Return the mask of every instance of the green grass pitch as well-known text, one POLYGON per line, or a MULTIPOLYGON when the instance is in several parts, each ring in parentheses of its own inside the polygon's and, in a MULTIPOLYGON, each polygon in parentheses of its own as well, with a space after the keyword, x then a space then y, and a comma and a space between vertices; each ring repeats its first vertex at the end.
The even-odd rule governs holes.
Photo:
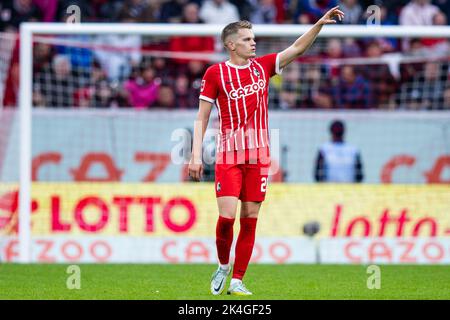
POLYGON ((66 283, 69 276, 67 272, 68 265, 52 264, 21 265, 17 264, 0 264, 0 299, 147 299, 188 300, 205 299, 209 300, 226 299, 271 299, 280 300, 325 299, 450 299, 450 266, 388 265, 380 265, 381 275, 381 289, 367 289, 367 280, 370 276, 365 265, 250 265, 244 281, 254 295, 250 297, 227 296, 225 291, 221 296, 212 296, 209 292, 210 277, 217 265, 197 265, 107 264, 103 265, 85 264, 80 265, 81 275, 81 289, 68 289, 66 283))

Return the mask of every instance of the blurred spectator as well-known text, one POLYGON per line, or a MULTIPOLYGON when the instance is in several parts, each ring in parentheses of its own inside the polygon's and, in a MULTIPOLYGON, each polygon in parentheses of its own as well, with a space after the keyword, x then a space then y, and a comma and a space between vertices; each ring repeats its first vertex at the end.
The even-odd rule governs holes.
POLYGON ((90 14, 89 21, 102 22, 116 22, 119 18, 119 13, 123 5, 123 0, 90 0, 90 14))
POLYGON ((202 20, 209 24, 221 24, 225 25, 232 22, 238 21, 240 18, 239 13, 236 7, 227 0, 205 0, 200 10, 200 16, 202 20))
POLYGON ((98 63, 94 62, 92 68, 89 81, 89 85, 76 91, 74 94, 74 104, 79 107, 85 107, 102 108, 122 106, 129 106, 128 102, 123 101, 114 87, 107 81, 106 74, 98 63))
POLYGON ((344 39, 343 40, 343 53, 345 57, 359 57, 363 55, 363 52, 357 42, 354 38, 346 38, 344 39))
MULTIPOLYGON (((411 83, 414 76, 422 72, 423 72, 424 66, 423 60, 427 60, 427 52, 425 47, 422 43, 421 39, 417 38, 410 41, 410 45, 407 51, 403 52, 403 55, 407 58, 415 58, 413 59, 420 58, 415 62, 401 62, 399 66, 400 74, 400 83, 402 84, 411 83)), ((404 100, 404 96, 402 99, 404 100)), ((396 92, 399 93, 399 91, 396 92)))
POLYGON ((295 102, 293 96, 294 96, 293 92, 299 92, 299 84, 298 80, 301 74, 300 68, 304 65, 296 63, 292 63, 290 67, 283 70, 283 76, 281 79, 281 83, 273 91, 280 94, 276 95, 278 99, 277 103, 269 103, 269 108, 276 108, 287 109, 293 107, 298 107, 297 102, 298 94, 295 94, 295 102))
POLYGON ((351 38, 343 38, 345 39, 337 38, 332 38, 328 40, 326 45, 325 50, 322 56, 324 58, 334 59, 338 59, 350 57, 355 57, 362 56, 361 49, 355 39, 351 38))
POLYGON ((276 23, 282 24, 285 23, 292 23, 292 15, 289 9, 289 0, 274 0, 274 1, 276 8, 277 15, 276 16, 276 23))
POLYGON ((54 46, 54 50, 55 50, 57 54, 61 54, 69 56, 73 67, 75 72, 84 71, 79 68, 89 69, 92 64, 94 57, 93 50, 88 47, 83 47, 83 43, 87 46, 93 41, 93 37, 89 35, 84 35, 81 34, 77 35, 62 35, 56 36, 65 41, 71 41, 75 44, 82 44, 80 45, 58 45, 54 46))
POLYGON ((253 11, 250 17, 250 21, 255 24, 272 24, 276 23, 277 9, 275 5, 274 0, 257 0, 253 11))
POLYGON ((75 91, 74 94, 74 106, 81 108, 84 108, 95 107, 95 106, 92 100, 94 89, 90 87, 85 87, 87 88, 82 88, 75 91))
POLYGON ((155 71, 151 65, 146 65, 148 66, 143 67, 140 74, 137 78, 126 81, 124 85, 124 88, 128 98, 129 105, 137 109, 145 109, 153 106, 155 102, 158 98, 159 93, 159 81, 155 81, 155 71))
POLYGON ((373 103, 371 95, 371 89, 368 81, 361 76, 356 74, 354 67, 350 65, 344 65, 341 70, 341 75, 337 83, 332 86, 332 94, 335 105, 334 108, 345 109, 360 109, 373 107, 373 103))
POLYGON ((33 51, 33 72, 36 73, 40 72, 45 68, 49 69, 48 68, 51 63, 53 57, 52 46, 48 44, 36 42, 34 46, 33 51))
POLYGON ((203 76, 206 71, 206 65, 203 61, 195 60, 190 60, 187 65, 187 69, 186 69, 185 73, 189 80, 190 86, 192 89, 198 91, 197 93, 199 93, 200 88, 202 79, 203 76))
POLYGON ((35 78, 35 87, 34 89, 36 96, 42 96, 41 102, 48 107, 70 107, 74 106, 73 96, 77 88, 78 82, 74 80, 70 58, 64 55, 56 55, 52 62, 51 68, 43 68, 42 72, 38 73, 35 78))
POLYGON ((153 60, 152 64, 154 68, 155 72, 155 78, 164 79, 169 79, 173 78, 176 73, 178 68, 172 64, 168 63, 168 59, 160 57, 155 57, 153 60))
MULTIPOLYGON (((238 10, 239 15, 241 20, 246 20, 250 21, 250 17, 252 12, 254 11, 255 5, 256 3, 257 5, 258 0, 230 0, 229 2, 235 6, 238 10)), ((279 0, 274 0, 277 1, 279 0)))
POLYGON ((446 66, 439 62, 427 62, 423 71, 415 75, 411 82, 403 83, 401 90, 402 101, 404 101, 403 107, 414 110, 425 110, 438 109, 441 107, 446 87, 447 75, 447 70, 445 70, 446 66))
POLYGON ((182 9, 182 13, 180 22, 183 23, 204 23, 204 22, 201 18, 200 20, 199 11, 199 5, 196 3, 192 2, 185 5, 184 5, 182 9))
POLYGON ((333 79, 338 78, 340 73, 340 69, 342 62, 340 59, 351 57, 361 56, 360 48, 354 39, 349 38, 345 39, 333 38, 328 40, 325 51, 322 55, 322 58, 326 59, 326 64, 325 62, 324 67, 330 78, 333 79))
POLYGON ((440 10, 441 11, 446 15, 447 21, 450 21, 450 0, 433 0, 432 3, 437 6, 440 10))
POLYGON ((318 91, 314 92, 313 99, 314 105, 316 108, 329 109, 333 108, 333 99, 330 92, 331 92, 330 88, 331 86, 327 81, 326 84, 320 87, 318 91))
POLYGON ((135 22, 140 23, 158 22, 157 11, 158 13, 156 6, 158 3, 154 1, 150 2, 145 0, 125 0, 123 5, 119 13, 119 19, 123 19, 123 17, 132 18, 135 22))
POLYGON ((317 182, 348 183, 358 183, 362 182, 364 177, 363 172, 363 167, 360 152, 357 148, 344 142, 345 126, 342 121, 337 120, 332 122, 330 128, 331 142, 325 144, 320 148, 316 159, 315 172, 314 176, 317 182))
POLYGON ((422 42, 422 39, 418 38, 416 38, 410 40, 407 50, 403 51, 404 56, 419 57, 425 57, 427 56, 427 52, 426 48, 422 42))
POLYGON ((389 107, 393 102, 391 98, 398 88, 397 83, 390 70, 388 65, 380 60, 382 59, 383 51, 379 41, 374 40, 366 45, 366 58, 379 59, 378 63, 376 60, 371 63, 362 65, 357 68, 358 72, 366 79, 368 79, 372 90, 371 95, 373 107, 377 107, 382 106, 389 107))
POLYGON ((448 83, 447 86, 444 92, 443 102, 442 103, 439 108, 439 109, 444 110, 450 110, 450 86, 448 83))
POLYGON ((399 21, 401 25, 413 25, 424 26, 433 24, 433 18, 436 13, 439 12, 439 8, 431 4, 429 0, 411 0, 401 11, 399 21))
MULTIPOLYGON (((207 53, 214 53, 214 37, 188 36, 184 36, 182 37, 172 37, 170 40, 170 44, 169 46, 171 51, 178 52, 207 53)), ((181 21, 184 23, 204 23, 199 17, 198 9, 198 5, 194 3, 188 3, 183 9, 183 16, 181 21)), ((189 59, 174 59, 175 62, 179 64, 184 64, 188 63, 189 59)))
POLYGON ((330 9, 337 5, 337 0, 298 0, 297 5, 294 16, 295 18, 295 22, 302 24, 313 24, 319 19, 330 9))
MULTIPOLYGON (((427 39, 422 39, 422 43, 429 51, 430 55, 437 56, 441 56, 448 55, 450 51, 448 38, 437 38, 427 39)), ((445 14, 441 12, 437 12, 433 17, 433 25, 442 26, 447 26, 447 18, 445 14)))
POLYGON ((57 12, 58 4, 58 0, 33 0, 34 3, 39 9, 43 14, 42 17, 42 22, 51 22, 55 21, 57 12))
MULTIPOLYGON (((401 11, 411 0, 378 0, 374 3, 378 5, 380 5, 381 4, 387 8, 389 12, 391 12, 396 15, 399 16, 401 11)), ((366 6, 374 4, 373 0, 363 0, 366 1, 366 6)))
POLYGON ((300 95, 300 106, 303 108, 326 107, 324 106, 318 106, 316 102, 317 94, 318 91, 322 82, 322 74, 323 70, 320 64, 315 63, 313 64, 308 64, 304 66, 301 71, 302 77, 302 81, 300 81, 298 90, 300 95))
POLYGON ((32 0, 3 0, 0 5, 0 31, 10 31, 17 32, 19 31, 19 27, 22 22, 37 22, 43 20, 43 14, 41 10, 34 4, 32 0))
POLYGON ((102 79, 102 80, 95 82, 94 91, 92 99, 92 105, 96 108, 106 108, 115 106, 116 108, 119 104, 114 100, 115 98, 114 92, 109 83, 106 79, 102 79))
POLYGON ((156 103, 155 102, 155 107, 172 109, 176 107, 176 103, 175 94, 171 86, 165 84, 160 86, 156 103))
POLYGON ((13 61, 11 64, 8 76, 6 80, 5 87, 5 94, 3 98, 3 105, 5 106, 12 107, 16 106, 18 102, 17 98, 19 93, 19 84, 20 66, 18 61, 13 61))
POLYGON ((332 38, 330 39, 329 39, 326 45, 325 58, 337 59, 345 57, 344 56, 342 45, 342 40, 339 38, 332 38))
POLYGON ((339 75, 339 70, 340 62, 335 60, 344 58, 344 54, 343 49, 342 40, 338 38, 332 38, 327 41, 324 53, 323 52, 322 58, 326 59, 325 67, 331 79, 337 78, 339 75))
POLYGON ((291 85, 287 85, 283 86, 283 88, 280 93, 279 100, 279 108, 285 110, 290 110, 295 109, 299 107, 298 102, 298 95, 291 85))
POLYGON ((172 73, 169 67, 168 60, 168 59, 161 57, 157 57, 157 56, 152 58, 152 65, 154 69, 155 73, 155 78, 166 79, 167 79, 172 76, 172 73))
POLYGON ((191 3, 195 3, 199 8, 202 1, 200 0, 196 1, 188 0, 171 0, 163 3, 160 10, 159 19, 161 22, 176 23, 181 23, 183 14, 183 9, 187 4, 191 3))
POLYGON ((44 96, 42 94, 39 90, 34 90, 33 92, 32 99, 32 103, 33 107, 48 107, 48 105, 45 100, 44 96))
POLYGON ((198 95, 196 91, 191 89, 189 84, 189 80, 185 74, 179 74, 175 80, 175 93, 176 107, 180 109, 194 108, 198 108, 198 95))
POLYGON ((361 22, 362 14, 362 9, 357 0, 340 0, 338 5, 340 6, 340 10, 344 12, 345 16, 342 22, 342 23, 347 24, 358 24, 361 22))
MULTIPOLYGON (((99 61, 103 69, 107 71, 107 76, 110 82, 121 82, 129 77, 130 74, 133 67, 137 67, 141 61, 142 57, 141 51, 142 43, 142 39, 140 35, 126 34, 110 34, 108 35, 97 36, 96 45, 101 48, 106 46, 106 49, 95 49, 94 54, 95 58, 99 61)), ((122 16, 122 22, 128 23, 132 23, 136 22, 136 19, 130 16, 122 16)))
POLYGON ((182 16, 183 8, 189 1, 190 0, 171 0, 162 4, 159 17, 160 22, 173 23, 180 23, 181 21, 182 16))

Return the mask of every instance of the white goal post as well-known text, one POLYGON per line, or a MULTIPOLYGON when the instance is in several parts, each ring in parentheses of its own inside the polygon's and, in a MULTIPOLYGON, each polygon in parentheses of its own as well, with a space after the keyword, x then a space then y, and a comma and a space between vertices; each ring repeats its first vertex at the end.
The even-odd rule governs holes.
MULTIPOLYGON (((32 103, 33 81, 33 36, 50 34, 55 35, 114 34, 134 34, 150 36, 176 36, 176 35, 218 36, 222 29, 223 25, 175 24, 111 24, 83 23, 73 24, 51 23, 22 23, 20 29, 20 95, 19 99, 20 111, 20 165, 19 222, 20 263, 29 263, 31 259, 31 250, 30 246, 31 240, 30 220, 31 210, 31 172, 32 154, 31 150, 32 142, 32 103)), ((374 37, 396 37, 400 38, 409 37, 450 38, 450 26, 440 27, 394 26, 358 26, 337 25, 333 26, 325 26, 318 37, 351 37, 355 38, 374 37)), ((281 35, 293 37, 299 36, 309 29, 311 25, 254 25, 254 32, 257 37, 277 37, 281 35)))

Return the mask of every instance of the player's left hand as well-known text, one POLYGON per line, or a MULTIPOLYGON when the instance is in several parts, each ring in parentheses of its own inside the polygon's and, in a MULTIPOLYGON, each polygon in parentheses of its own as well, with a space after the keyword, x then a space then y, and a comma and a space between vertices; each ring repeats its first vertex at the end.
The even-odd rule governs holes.
POLYGON ((339 11, 339 6, 336 6, 328 11, 318 22, 318 23, 323 25, 328 24, 335 24, 336 22, 335 18, 336 19, 340 19, 338 20, 341 21, 344 19, 344 11, 343 13, 340 9, 339 11))
POLYGON ((200 181, 203 175, 203 164, 201 163, 195 163, 194 158, 192 157, 189 163, 188 169, 188 173, 191 178, 195 181, 200 181))

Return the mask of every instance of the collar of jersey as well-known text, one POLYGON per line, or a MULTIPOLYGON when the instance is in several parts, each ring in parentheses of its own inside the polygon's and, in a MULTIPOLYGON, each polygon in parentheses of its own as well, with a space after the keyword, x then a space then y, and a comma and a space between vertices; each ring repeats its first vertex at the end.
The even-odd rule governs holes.
POLYGON ((245 69, 249 67, 251 63, 249 60, 248 64, 240 66, 238 65, 233 64, 228 60, 225 62, 226 64, 227 65, 234 68, 241 69, 245 69))

